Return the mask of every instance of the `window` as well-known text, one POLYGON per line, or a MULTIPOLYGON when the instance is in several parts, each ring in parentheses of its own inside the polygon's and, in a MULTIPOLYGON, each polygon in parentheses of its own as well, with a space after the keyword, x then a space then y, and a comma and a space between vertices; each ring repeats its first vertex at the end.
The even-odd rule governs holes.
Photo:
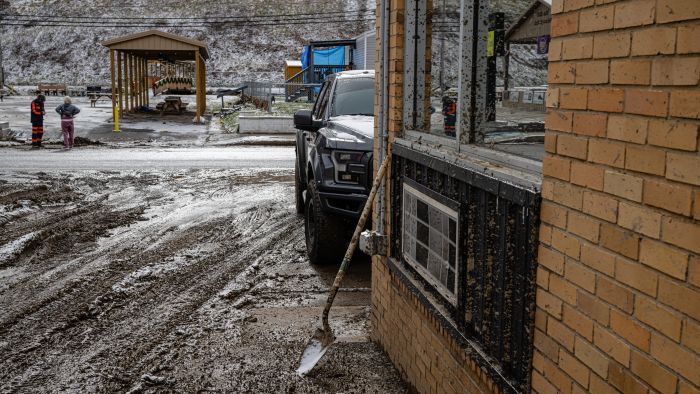
POLYGON ((337 83, 334 92, 334 104, 331 110, 331 116, 352 115, 362 115, 373 116, 374 110, 374 78, 358 77, 341 79, 337 83))
POLYGON ((402 243, 404 259, 415 269, 441 294, 453 305, 457 305, 457 287, 458 279, 456 259, 457 259, 458 219, 457 202, 447 199, 414 182, 407 180, 403 185, 403 236, 402 243), (439 202, 437 198, 451 206, 439 202))
POLYGON ((321 87, 317 101, 313 110, 313 117, 316 119, 320 119, 324 118, 328 100, 328 92, 331 85, 332 85, 330 81, 325 81, 321 87))
POLYGON ((424 137, 429 134, 427 141, 436 140, 440 145, 455 148, 460 145, 474 145, 540 161, 544 153, 544 127, 546 79, 546 46, 549 30, 549 5, 543 0, 536 2, 512 2, 501 0, 406 0, 406 10, 404 44, 404 128, 408 136, 424 137))

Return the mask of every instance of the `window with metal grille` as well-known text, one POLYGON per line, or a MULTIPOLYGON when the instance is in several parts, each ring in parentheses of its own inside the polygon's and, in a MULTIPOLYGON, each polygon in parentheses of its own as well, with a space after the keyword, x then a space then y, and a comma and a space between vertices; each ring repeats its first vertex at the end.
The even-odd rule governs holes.
POLYGON ((456 264, 458 231, 458 204, 434 193, 420 185, 409 180, 403 184, 403 255, 416 271, 453 305, 457 305, 457 290, 458 276, 456 264), (444 203, 438 202, 440 198, 444 203))
POLYGON ((523 178, 506 180, 486 175, 481 167, 447 162, 421 152, 400 142, 392 145, 392 167, 391 199, 392 203, 390 268, 415 288, 421 300, 447 328, 453 338, 474 351, 471 356, 505 393, 526 393, 530 391, 531 362, 533 343, 534 320, 540 195, 536 185, 523 178), (452 264, 450 246, 454 246, 456 261, 452 264), (447 239, 447 258, 442 254, 447 239), (454 287, 450 282, 454 271, 454 287), (454 238, 450 229, 453 220, 454 238))

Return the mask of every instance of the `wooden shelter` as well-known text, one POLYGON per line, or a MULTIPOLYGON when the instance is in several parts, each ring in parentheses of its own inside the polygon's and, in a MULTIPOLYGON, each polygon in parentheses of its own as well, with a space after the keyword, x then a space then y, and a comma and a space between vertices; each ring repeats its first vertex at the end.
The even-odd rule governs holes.
POLYGON ((206 109, 206 67, 205 62, 209 57, 209 51, 207 45, 200 41, 156 30, 147 31, 111 39, 101 44, 109 48, 110 57, 112 92, 118 92, 114 95, 113 104, 113 112, 115 123, 115 131, 119 131, 118 119, 125 116, 126 112, 134 112, 143 106, 149 106, 149 62, 158 62, 164 64, 177 76, 194 76, 196 92, 196 121, 199 122, 206 109))

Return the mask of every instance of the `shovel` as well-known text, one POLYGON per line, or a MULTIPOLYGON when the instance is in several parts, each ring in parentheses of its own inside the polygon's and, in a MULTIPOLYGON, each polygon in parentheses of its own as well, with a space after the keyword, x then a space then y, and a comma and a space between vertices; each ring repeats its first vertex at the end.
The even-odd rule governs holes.
POLYGON ((388 155, 382 163, 376 176, 373 182, 372 188, 362 212, 349 245, 331 288, 322 316, 322 327, 317 329, 309 341, 306 348, 302 354, 297 372, 298 376, 303 376, 312 370, 314 366, 318 363, 335 340, 335 337, 328 323, 328 315, 336 295, 342 282, 359 240, 360 234, 364 228, 378 190, 387 168, 389 160, 388 155))

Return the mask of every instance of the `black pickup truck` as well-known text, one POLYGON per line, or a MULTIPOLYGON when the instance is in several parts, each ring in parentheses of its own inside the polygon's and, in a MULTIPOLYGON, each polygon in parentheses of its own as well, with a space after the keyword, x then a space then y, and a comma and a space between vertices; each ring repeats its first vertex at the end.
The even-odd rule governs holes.
POLYGON ((295 189, 297 213, 304 214, 307 252, 312 264, 335 263, 342 258, 354 227, 366 201, 372 182, 372 155, 374 143, 374 71, 355 70, 342 72, 328 76, 322 85, 317 99, 312 110, 299 110, 293 118, 297 129, 296 142, 295 189))

